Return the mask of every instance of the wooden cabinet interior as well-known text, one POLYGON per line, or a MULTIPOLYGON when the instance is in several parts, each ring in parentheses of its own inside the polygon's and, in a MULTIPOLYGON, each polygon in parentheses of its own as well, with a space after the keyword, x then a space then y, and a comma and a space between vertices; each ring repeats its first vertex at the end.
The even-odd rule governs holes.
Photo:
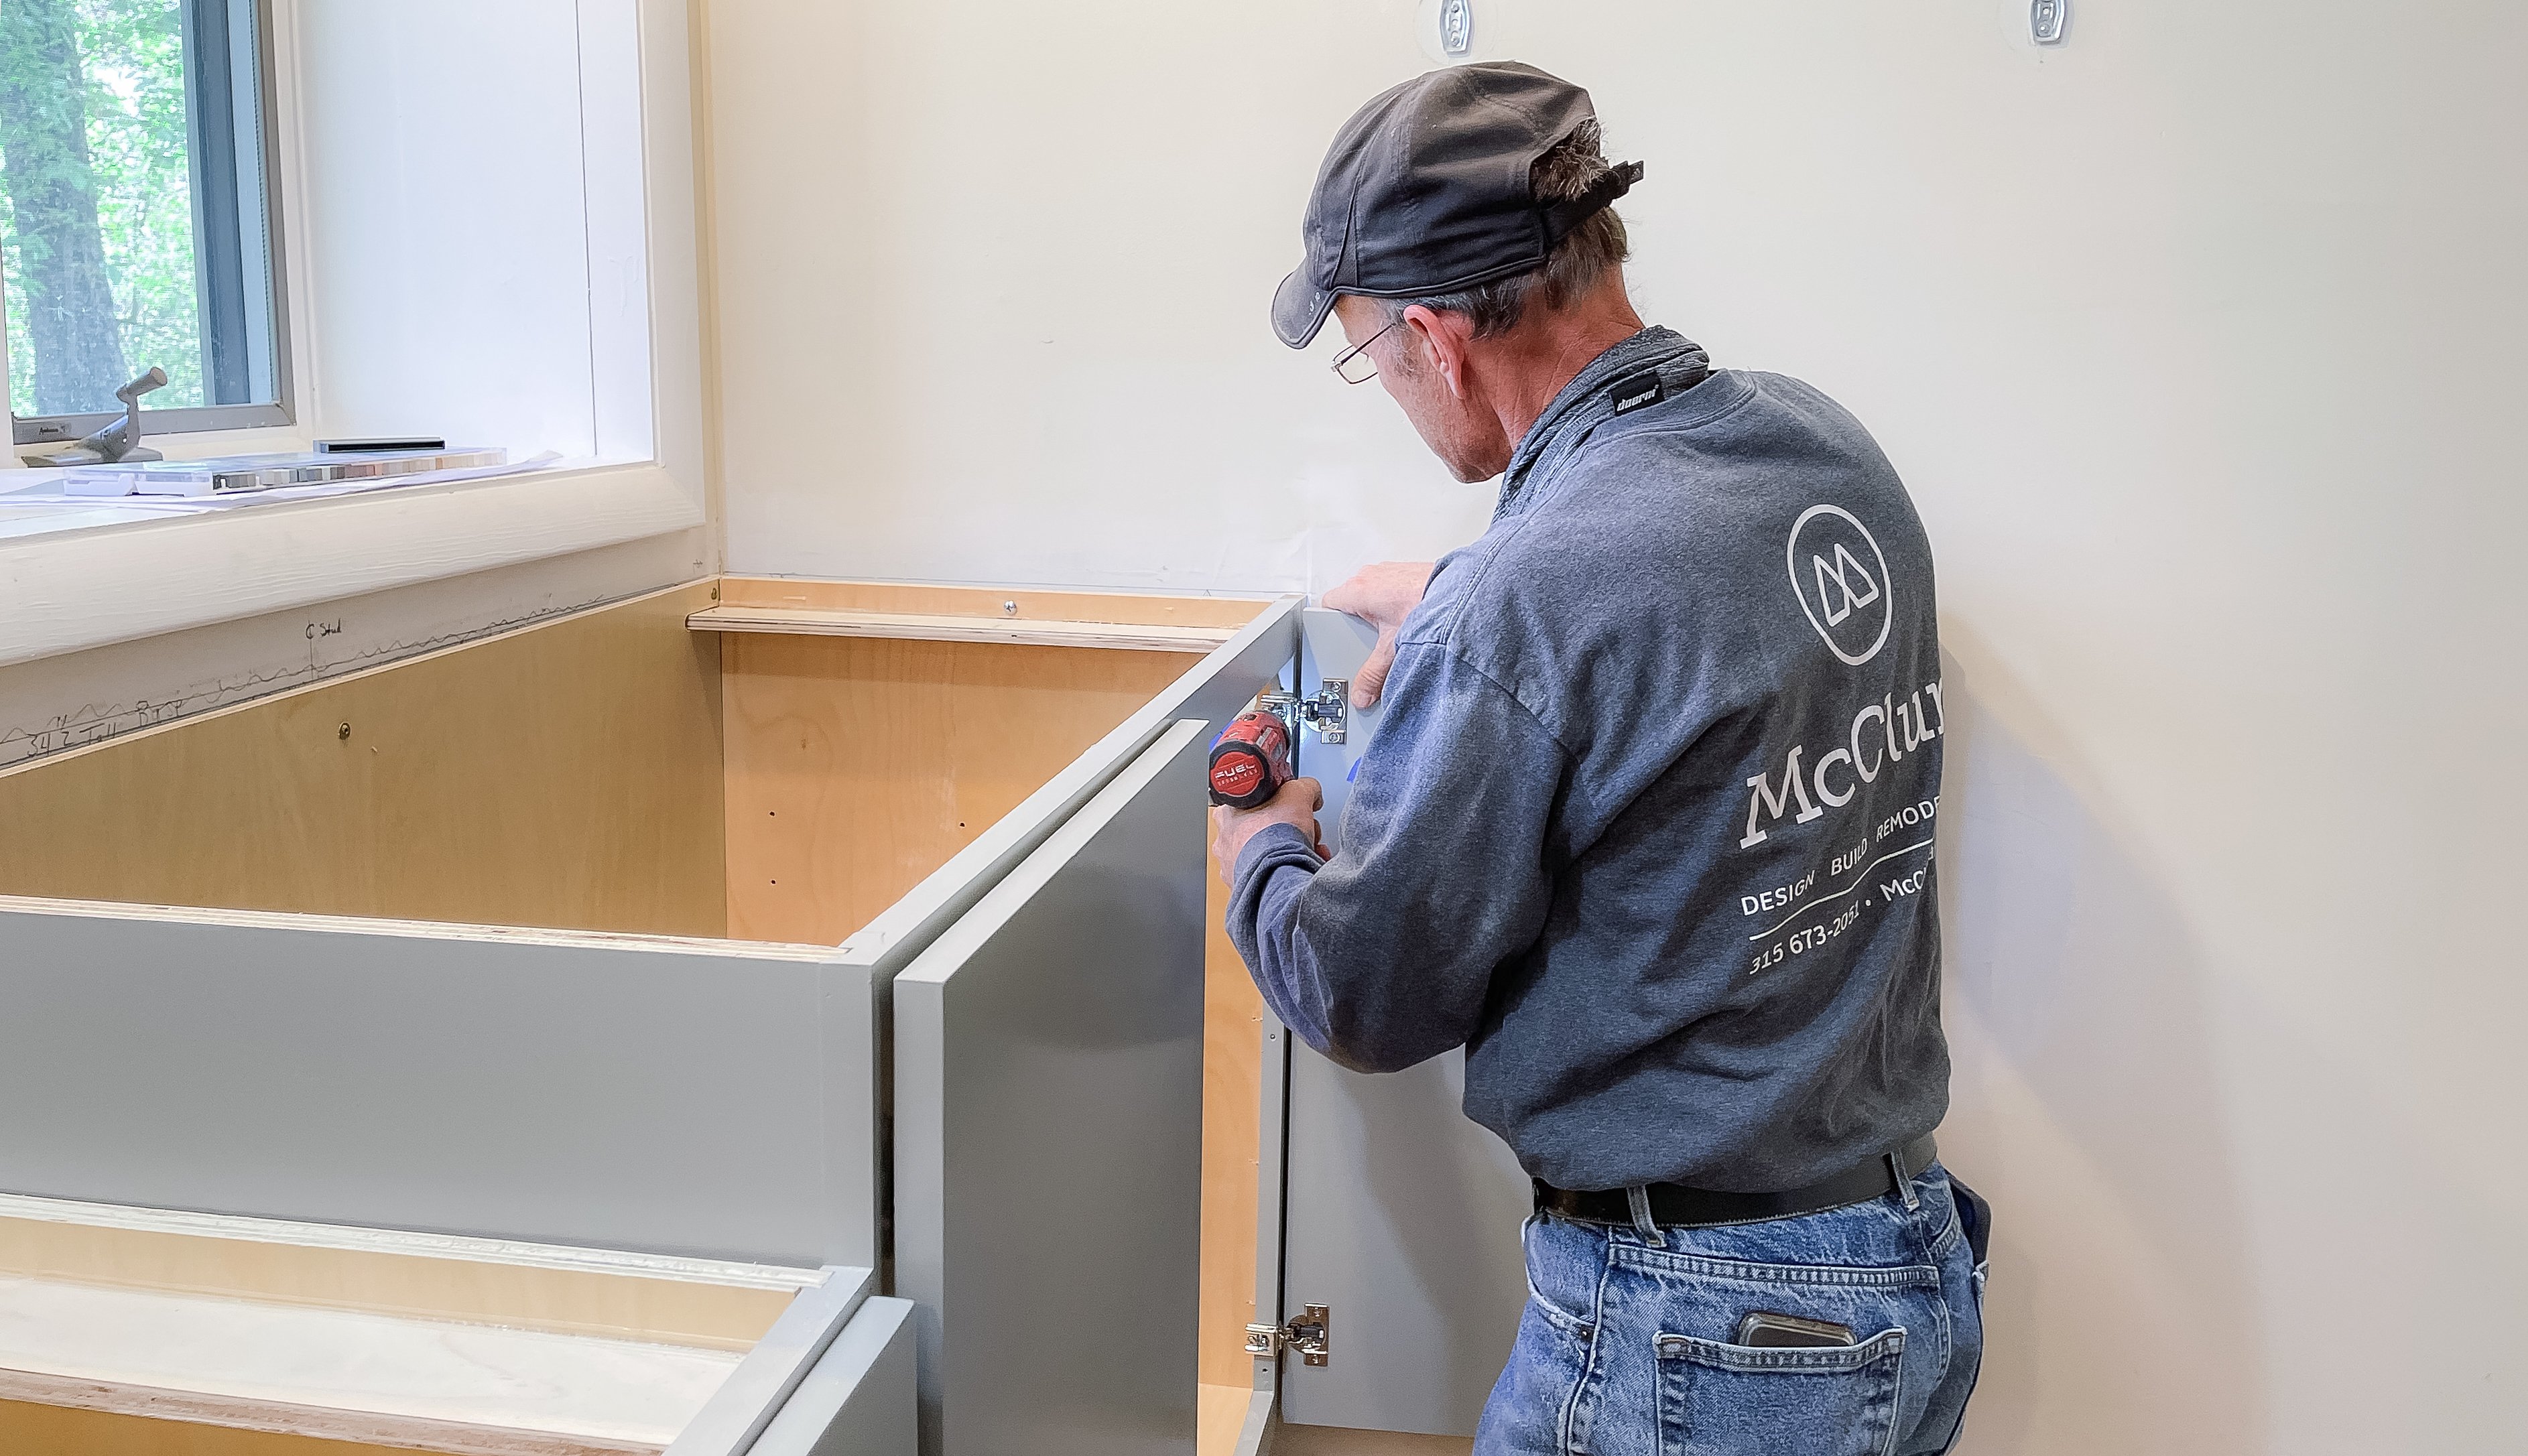
POLYGON ((417 1450, 480 1456, 590 1456, 660 1451, 692 1424, 795 1300, 854 1272, 787 1269, 0 1196, 0 1450, 76 1450, 117 1456, 177 1451, 221 1456, 417 1450))
POLYGON ((724 638, 721 648, 725 746, 726 933, 733 938, 808 943, 837 943, 885 909, 1199 659, 1185 653, 916 640, 749 634, 724 638))
POLYGON ((0 894, 835 945, 903 894, 1255 614, 1261 601, 731 579, 699 582, 136 733, 0 771, 0 894), (725 632, 711 614, 740 608, 785 615, 797 631, 759 621, 725 632), (1064 645, 1002 640, 1031 627, 1064 645), (820 617, 848 616, 850 636, 823 632, 820 617), (942 639, 943 623, 974 622, 972 637, 942 639))
POLYGON ((684 629, 684 615, 710 602, 710 584, 700 583, 188 718, 22 764, 0 775, 0 892, 16 895, 476 923, 719 936, 726 927, 721 807, 718 641, 684 629))

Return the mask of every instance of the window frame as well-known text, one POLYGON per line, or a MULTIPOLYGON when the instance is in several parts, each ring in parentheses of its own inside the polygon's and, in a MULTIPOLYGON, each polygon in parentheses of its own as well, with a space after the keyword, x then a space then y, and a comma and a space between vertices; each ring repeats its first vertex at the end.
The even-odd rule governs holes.
MULTIPOLYGON (((295 385, 283 191, 275 151, 280 122, 276 81, 275 0, 245 0, 255 30, 263 212, 270 278, 271 333, 275 399, 265 402, 152 409, 144 400, 140 411, 144 436, 292 427, 295 423, 295 385)), ((10 411, 13 446, 41 445, 74 442, 124 417, 120 410, 19 417, 10 411)), ((192 78, 188 76, 188 126, 198 130, 190 109, 204 102, 192 94, 192 78)), ((220 98, 234 116, 233 81, 220 98)), ((192 0, 196 3, 225 3, 221 0, 192 0)))
MULTIPOLYGON (((606 291, 623 295, 591 336, 609 367, 600 371, 599 456, 585 463, 507 476, 166 518, 111 519, 113 502, 32 525, 0 495, 0 679, 11 666, 200 628, 242 623, 237 632, 297 631, 283 614, 316 608, 302 623, 309 641, 351 611, 388 610, 382 593, 623 547, 649 552, 608 590, 644 590, 712 573, 723 552, 705 387, 705 174, 698 164, 693 0, 570 0, 579 23, 581 105, 634 124, 585 176, 597 256, 616 262, 606 291)), ((322 345, 311 330, 326 256, 307 229, 314 207, 303 148, 314 117, 307 111, 305 0, 265 0, 280 129, 267 136, 269 168, 288 187, 296 397, 303 422, 286 431, 150 436, 172 457, 310 447, 302 429, 326 427, 322 345)), ((581 581, 577 567, 550 566, 555 580, 581 581)))

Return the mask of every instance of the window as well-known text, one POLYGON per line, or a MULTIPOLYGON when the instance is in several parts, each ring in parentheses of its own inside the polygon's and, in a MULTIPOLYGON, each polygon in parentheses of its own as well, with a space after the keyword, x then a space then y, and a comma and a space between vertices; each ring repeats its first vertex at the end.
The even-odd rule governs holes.
POLYGON ((153 432, 288 424, 286 350, 264 154, 268 65, 262 0, 0 0, 0 273, 5 273, 11 407, 18 443, 78 438, 122 410, 114 390, 156 365, 170 382, 144 399, 153 432))

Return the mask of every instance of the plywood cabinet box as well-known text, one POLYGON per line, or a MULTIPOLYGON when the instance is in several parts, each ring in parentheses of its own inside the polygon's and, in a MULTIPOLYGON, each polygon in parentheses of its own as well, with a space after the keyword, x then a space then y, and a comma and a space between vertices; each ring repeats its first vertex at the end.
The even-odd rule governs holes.
MULTIPOLYGON (((0 774, 0 1228, 88 1250, 29 1269, 0 1257, 0 1284, 77 1326, 206 1296, 260 1315, 281 1343, 347 1320, 389 1343, 517 1325, 604 1365, 626 1343, 731 1358, 714 1391, 682 1421, 445 1450, 667 1449, 681 1456, 828 1449, 912 1376, 887 1356, 904 1330, 921 1349, 922 1446, 932 1451, 1183 1451, 1192 1427, 1203 1088, 1204 753, 1215 728, 1291 666, 1297 603, 731 579, 698 582, 55 755, 0 774), (661 1289, 731 1300, 770 1318, 709 1335, 598 1316, 553 1330, 536 1285, 571 1269, 605 1310, 651 1307, 661 1289), (324 1271, 349 1258, 437 1260, 489 1303, 451 1313, 324 1271), (204 1284, 168 1248, 225 1269, 250 1244, 277 1287, 204 1284)), ((188 1370, 183 1349, 119 1374, 65 1375, 0 1341, 0 1447, 65 1420, 181 1421, 295 1440, 407 1419, 470 1428, 458 1390, 414 1395, 425 1415, 367 1409, 355 1393, 262 1401, 315 1411, 296 1427, 237 1415, 240 1374, 188 1370), (175 1394, 81 1399, 61 1381, 175 1394)))

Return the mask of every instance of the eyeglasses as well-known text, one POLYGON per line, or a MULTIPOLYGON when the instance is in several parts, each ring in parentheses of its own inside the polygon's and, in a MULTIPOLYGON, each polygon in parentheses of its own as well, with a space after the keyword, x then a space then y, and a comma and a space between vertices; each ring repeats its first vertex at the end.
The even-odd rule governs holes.
POLYGON ((1359 344, 1347 347, 1336 356, 1331 366, 1340 379, 1349 385, 1363 384, 1376 377, 1378 372, 1377 362, 1366 354, 1369 346, 1403 321, 1401 314, 1359 344))

